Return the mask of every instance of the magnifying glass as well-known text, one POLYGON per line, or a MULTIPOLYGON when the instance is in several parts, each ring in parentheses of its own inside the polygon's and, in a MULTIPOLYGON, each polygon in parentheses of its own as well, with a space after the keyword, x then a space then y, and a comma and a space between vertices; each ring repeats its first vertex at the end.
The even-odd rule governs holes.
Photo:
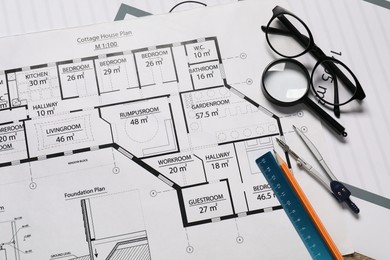
POLYGON ((284 106, 291 106, 300 103, 304 103, 309 107, 338 134, 346 137, 347 135, 344 127, 322 109, 313 101, 307 96, 310 88, 310 76, 305 66, 296 60, 292 59, 279 59, 270 63, 265 69, 262 76, 262 89, 265 96, 269 101, 277 105, 284 106))

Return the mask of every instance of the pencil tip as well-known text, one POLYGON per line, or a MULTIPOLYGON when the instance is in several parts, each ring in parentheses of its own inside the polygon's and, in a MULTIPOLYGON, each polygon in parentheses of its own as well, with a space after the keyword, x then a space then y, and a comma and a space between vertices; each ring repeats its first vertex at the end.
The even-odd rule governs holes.
POLYGON ((275 158, 278 164, 280 165, 282 163, 282 159, 278 153, 274 150, 273 149, 275 157, 275 158))

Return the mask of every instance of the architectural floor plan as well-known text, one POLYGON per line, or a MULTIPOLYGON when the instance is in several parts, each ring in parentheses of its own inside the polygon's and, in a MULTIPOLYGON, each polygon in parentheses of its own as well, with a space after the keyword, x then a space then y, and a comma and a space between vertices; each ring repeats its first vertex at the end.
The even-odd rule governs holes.
MULTIPOLYGON (((11 38, 0 43, 2 50, 16 42, 14 60, 1 66, 0 73, 0 260, 59 259, 140 259, 252 259, 271 244, 268 231, 281 219, 286 235, 279 239, 282 244, 295 234, 272 191, 255 164, 255 159, 275 147, 274 137, 283 135, 281 118, 245 92, 249 88, 260 90, 258 76, 261 72, 265 50, 253 50, 252 45, 263 44, 260 31, 251 24, 256 21, 256 26, 268 18, 248 19, 241 14, 245 11, 250 18, 252 4, 239 4, 235 12, 236 19, 218 13, 218 9, 212 8, 187 15, 162 16, 130 21, 11 38), (229 21, 254 31, 242 32, 232 25, 228 30, 223 25, 229 21), (196 26, 192 18, 205 14, 205 19, 196 26), (254 38, 253 44, 241 38, 244 33, 254 38), (210 23, 214 25, 207 30, 208 34, 198 28, 210 23), (182 20, 184 25, 179 26, 176 22, 182 20)), ((291 244, 306 257, 304 248, 298 239, 291 244)), ((278 254, 277 248, 270 251, 278 254)))

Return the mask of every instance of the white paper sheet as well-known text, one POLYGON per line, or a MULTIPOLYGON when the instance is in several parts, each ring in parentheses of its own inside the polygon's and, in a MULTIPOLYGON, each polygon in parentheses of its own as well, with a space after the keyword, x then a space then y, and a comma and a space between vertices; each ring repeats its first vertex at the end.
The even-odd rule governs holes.
MULTIPOLYGON (((0 60, 2 100, 1 123, 2 138, 0 210, 1 237, 8 259, 44 259, 95 259, 122 254, 128 257, 132 254, 145 259, 261 259, 309 258, 308 253, 254 163, 254 159, 275 147, 274 138, 281 133, 290 131, 291 122, 310 128, 310 136, 321 140, 321 126, 309 113, 288 114, 274 110, 259 92, 261 70, 272 60, 259 25, 265 24, 275 3, 249 1, 236 4, 120 22, 0 39, 0 56, 9 58, 0 60), (267 191, 267 199, 257 195, 267 191)), ((326 226, 343 253, 352 252, 341 218, 336 218, 342 210, 325 190, 318 189, 308 176, 301 175, 303 186, 321 199, 321 204, 316 206, 326 226)))

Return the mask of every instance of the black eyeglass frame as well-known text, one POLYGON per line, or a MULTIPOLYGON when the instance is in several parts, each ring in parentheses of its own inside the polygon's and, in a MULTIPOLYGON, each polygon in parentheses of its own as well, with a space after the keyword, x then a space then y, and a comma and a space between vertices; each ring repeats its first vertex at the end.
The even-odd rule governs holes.
POLYGON ((267 43, 274 52, 283 57, 288 58, 296 58, 309 52, 317 61, 311 73, 311 78, 316 68, 321 64, 330 72, 338 77, 345 85, 352 94, 350 99, 342 103, 333 103, 326 100, 318 94, 315 90, 313 83, 311 79, 311 86, 315 96, 325 103, 336 107, 344 105, 356 99, 359 100, 363 100, 366 96, 366 95, 357 78, 351 70, 343 63, 337 59, 328 56, 315 44, 312 33, 308 27, 299 17, 280 6, 276 6, 272 11, 273 15, 265 28, 263 25, 261 30, 265 31, 267 43), (278 34, 291 36, 305 49, 300 53, 289 56, 279 52, 271 43, 269 38, 269 34, 278 34), (307 31, 309 38, 301 34, 297 29, 284 15, 290 15, 299 21, 307 31), (334 63, 337 63, 346 68, 347 70, 352 76, 355 81, 356 85, 352 83, 349 79, 334 63), (274 19, 278 19, 287 29, 288 31, 281 29, 270 27, 270 26, 274 19), (334 61, 327 64, 322 64, 327 61, 334 61))

